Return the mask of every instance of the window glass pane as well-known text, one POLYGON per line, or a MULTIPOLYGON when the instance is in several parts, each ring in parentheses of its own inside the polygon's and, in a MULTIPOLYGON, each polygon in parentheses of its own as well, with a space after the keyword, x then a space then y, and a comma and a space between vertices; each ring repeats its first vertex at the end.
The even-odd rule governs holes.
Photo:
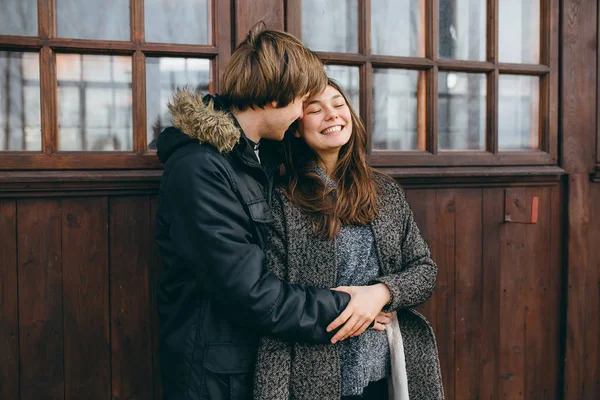
POLYGON ((371 0, 371 54, 403 56, 425 57, 425 0, 371 0))
POLYGON ((109 40, 130 41, 130 24, 129 1, 123 0, 56 0, 57 36, 65 38, 109 40))
POLYGON ((146 58, 146 65, 147 140, 149 150, 157 150, 155 141, 161 131, 172 123, 166 104, 172 99, 173 91, 178 88, 188 87, 200 93, 207 93, 211 81, 210 60, 205 59, 167 58, 146 58))
POLYGON ((359 67, 332 65, 327 65, 325 68, 327 75, 338 82, 344 90, 350 101, 352 106, 357 113, 359 113, 360 106, 359 101, 360 96, 359 89, 359 67))
POLYGON ((523 63, 538 64, 540 61, 540 28, 541 24, 540 13, 540 0, 501 0, 499 4, 499 61, 509 63, 523 63))
POLYGON ((70 54, 56 54, 58 86, 58 115, 59 131, 58 150, 63 151, 129 151, 133 149, 132 122, 131 57, 70 54))
POLYGON ((440 72, 438 82, 438 149, 443 150, 486 150, 486 112, 487 80, 484 74, 449 72, 440 72))
POLYGON ((210 31, 209 0, 179 0, 175 1, 153 0, 144 0, 145 26, 145 42, 159 42, 183 44, 200 44, 205 45, 210 43, 211 39, 210 31))
POLYGON ((38 36, 38 25, 37 4, 37 0, 0 0, 0 35, 11 35, 34 36, 38 36))
POLYGON ((486 61, 486 2, 479 0, 439 0, 439 58, 486 61))
POLYGON ((498 138, 500 150, 539 150, 539 122, 540 78, 529 76, 500 75, 499 80, 498 138))
POLYGON ((35 53, 7 52, 0 51, 0 108, 0 150, 17 151, 41 151, 40 81, 39 66, 39 54, 35 53))
POLYGON ((426 90, 425 72, 413 70, 379 69, 373 69, 373 117, 372 144, 373 150, 425 150, 425 112, 426 90))
POLYGON ((358 52, 358 0, 302 0, 302 39, 305 44, 314 51, 354 53, 358 52))

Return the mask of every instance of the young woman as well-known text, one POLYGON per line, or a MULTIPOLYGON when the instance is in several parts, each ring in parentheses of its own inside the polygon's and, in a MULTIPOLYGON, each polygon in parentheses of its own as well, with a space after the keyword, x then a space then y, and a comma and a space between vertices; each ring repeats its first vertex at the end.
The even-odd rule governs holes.
POLYGON ((255 373, 255 399, 281 400, 296 399, 316 400, 361 399, 443 399, 443 391, 437 351, 433 330, 425 318, 412 309, 432 296, 438 268, 430 257, 430 252, 415 223, 402 189, 392 179, 367 166, 365 155, 367 139, 364 127, 339 85, 330 79, 326 90, 304 102, 304 114, 295 131, 284 140, 286 173, 279 188, 273 194, 274 221, 267 245, 268 266, 279 277, 293 283, 334 288, 349 293, 363 305, 362 315, 341 315, 328 328, 333 329, 347 322, 334 338, 331 345, 313 345, 287 342, 265 337, 261 339, 255 373), (382 310, 394 313, 385 330, 367 329, 382 310))

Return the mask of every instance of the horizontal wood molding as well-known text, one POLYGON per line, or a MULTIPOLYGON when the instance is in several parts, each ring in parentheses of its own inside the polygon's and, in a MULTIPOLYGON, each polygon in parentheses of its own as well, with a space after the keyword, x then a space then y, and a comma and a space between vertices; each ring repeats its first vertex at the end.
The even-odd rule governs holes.
POLYGON ((89 196, 116 194, 153 194, 157 192, 162 174, 162 170, 129 170, 125 171, 35 171, 0 172, 0 198, 13 197, 24 197, 89 196))
MULTIPOLYGON (((24 197, 89 196, 117 194, 152 194, 157 193, 163 170, 89 170, 91 171, 0 171, 0 198, 24 197)), ((536 186, 557 184, 565 171, 557 167, 510 167, 462 168, 381 168, 380 170, 390 175, 407 187, 425 187, 429 188, 456 187, 536 186)))

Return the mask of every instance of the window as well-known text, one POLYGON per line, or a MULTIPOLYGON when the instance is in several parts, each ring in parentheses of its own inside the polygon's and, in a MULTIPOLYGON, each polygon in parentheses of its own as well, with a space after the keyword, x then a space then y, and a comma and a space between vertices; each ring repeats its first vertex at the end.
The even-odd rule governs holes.
POLYGON ((355 108, 359 109, 369 132, 368 156, 375 166, 486 166, 497 165, 528 166, 557 164, 558 34, 558 2, 554 0, 292 0, 287 3, 287 30, 299 37, 320 56, 329 72, 349 93, 355 108))
POLYGON ((188 86, 200 92, 216 91, 218 76, 231 52, 230 3, 213 0, 181 0, 168 2, 160 0, 10 0, 4 2, 0 22, 0 169, 79 169, 160 168, 154 152, 157 133, 170 123, 166 105, 176 87, 188 86))

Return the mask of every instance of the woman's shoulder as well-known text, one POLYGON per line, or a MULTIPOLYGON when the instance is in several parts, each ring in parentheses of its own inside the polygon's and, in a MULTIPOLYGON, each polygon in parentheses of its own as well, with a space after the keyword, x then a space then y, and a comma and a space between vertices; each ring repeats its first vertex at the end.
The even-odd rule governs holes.
POLYGON ((373 179, 377 188, 379 196, 385 198, 396 197, 405 198, 404 191, 399 183, 395 179, 388 175, 382 172, 374 170, 373 175, 373 179))

